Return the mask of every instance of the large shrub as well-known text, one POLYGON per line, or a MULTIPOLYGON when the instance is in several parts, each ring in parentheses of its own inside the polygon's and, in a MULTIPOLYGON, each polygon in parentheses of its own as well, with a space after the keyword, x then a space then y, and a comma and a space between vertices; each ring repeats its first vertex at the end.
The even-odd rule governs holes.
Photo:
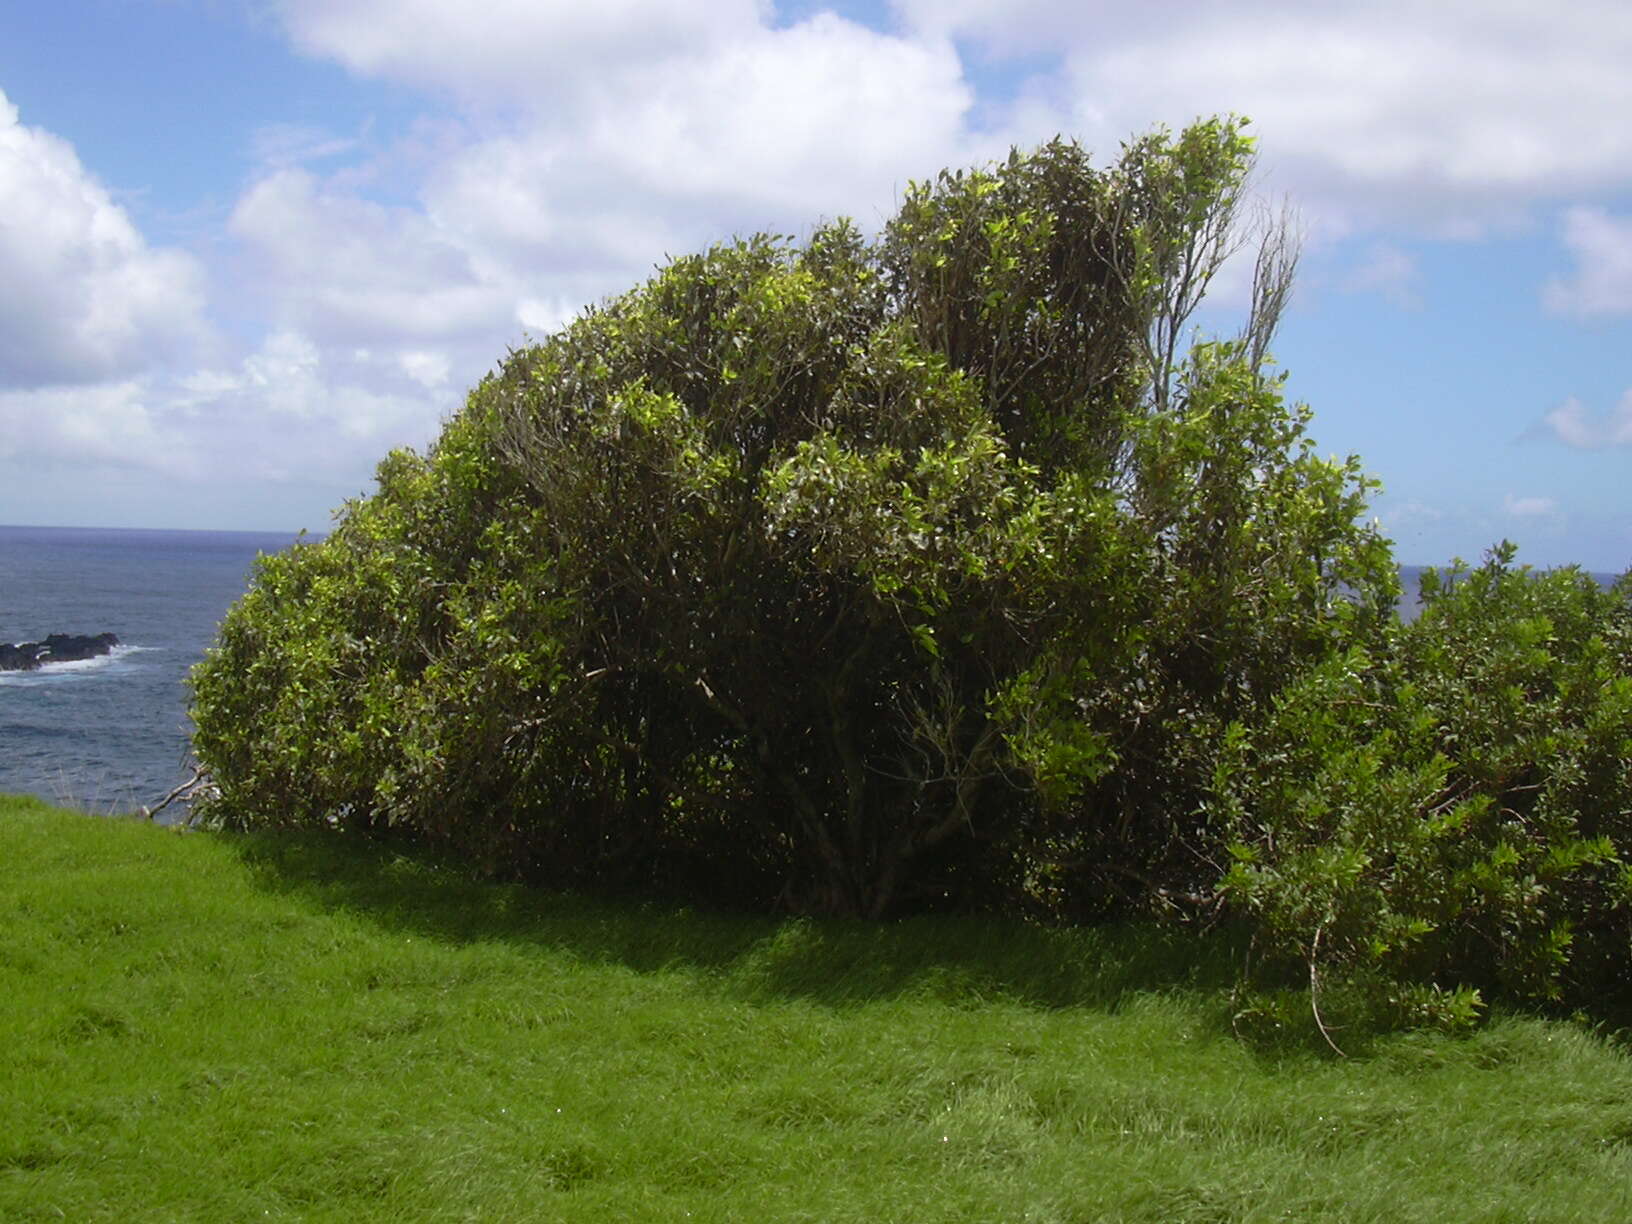
POLYGON ((345 507, 331 536, 266 560, 194 678, 195 748, 218 788, 207 814, 226 825, 320 824, 348 830, 392 826, 447 845, 494 870, 537 878, 607 880, 838 914, 957 904, 1078 914, 1211 883, 1206 799, 1224 726, 1262 709, 1301 671, 1381 632, 1395 589, 1386 543, 1358 521, 1368 486, 1354 463, 1319 459, 1263 360, 1292 266, 1283 242, 1263 247, 1255 304, 1238 339, 1177 347, 1202 290, 1232 245, 1251 146, 1233 120, 1135 141, 1105 170, 1066 142, 914 187, 876 241, 840 221, 801 242, 757 236, 672 262, 651 281, 510 358, 477 388, 428 455, 391 455, 372 496, 345 507))

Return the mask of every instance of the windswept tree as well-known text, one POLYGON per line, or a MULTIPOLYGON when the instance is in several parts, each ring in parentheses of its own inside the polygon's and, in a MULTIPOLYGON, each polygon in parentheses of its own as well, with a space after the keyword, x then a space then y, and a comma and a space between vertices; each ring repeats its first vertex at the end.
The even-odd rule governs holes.
POLYGON ((1132 141, 1106 169, 1066 141, 916 186, 874 240, 842 221, 818 227, 804 243, 761 235, 673 261, 647 283, 506 359, 425 455, 397 451, 380 465, 377 492, 344 508, 330 537, 264 560, 194 679, 195 748, 217 786, 206 815, 224 824, 397 828, 450 847, 496 872, 553 880, 603 880, 825 913, 873 915, 931 905, 1089 913, 1220 874, 1202 803, 1222 728, 1267 705, 1302 671, 1378 633, 1396 593, 1387 543, 1360 520, 1368 487, 1355 462, 1320 459, 1266 363, 1296 254, 1284 228, 1269 233, 1249 314, 1236 338, 1182 343, 1208 282, 1237 244, 1252 149, 1239 120, 1213 120, 1132 141))

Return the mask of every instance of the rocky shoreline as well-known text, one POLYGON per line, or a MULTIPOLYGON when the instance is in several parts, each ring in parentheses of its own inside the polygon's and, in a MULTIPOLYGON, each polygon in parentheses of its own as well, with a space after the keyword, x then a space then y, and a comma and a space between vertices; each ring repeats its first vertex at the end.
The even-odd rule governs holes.
POLYGON ((0 671, 35 670, 45 664, 79 661, 108 655, 113 647, 120 644, 116 634, 104 633, 93 636, 54 633, 39 642, 0 643, 0 671))

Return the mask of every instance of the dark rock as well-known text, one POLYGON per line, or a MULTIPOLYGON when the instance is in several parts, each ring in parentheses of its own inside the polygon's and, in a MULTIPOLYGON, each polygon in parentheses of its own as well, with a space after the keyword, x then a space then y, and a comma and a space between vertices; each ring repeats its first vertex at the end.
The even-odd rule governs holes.
POLYGON ((0 643, 0 671, 13 670, 34 670, 47 663, 80 661, 107 655, 120 641, 112 632, 89 636, 57 633, 48 635, 43 641, 12 644, 0 643))

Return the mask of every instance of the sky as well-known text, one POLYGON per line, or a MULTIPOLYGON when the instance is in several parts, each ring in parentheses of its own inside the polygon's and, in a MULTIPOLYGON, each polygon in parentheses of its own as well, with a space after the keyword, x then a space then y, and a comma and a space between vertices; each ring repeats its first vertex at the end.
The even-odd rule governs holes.
MULTIPOLYGON (((1498 539, 1513 539, 1524 562, 1620 572, 1632 565, 1632 10, 1625 0, 1419 0, 1100 3, 1086 0, 491 0, 12 0, 0 33, 0 524, 324 531, 341 502, 369 491, 376 462, 395 446, 424 447, 506 352, 559 327, 586 305, 641 283, 666 259, 755 231, 806 236, 818 221, 846 215, 871 232, 894 212, 908 183, 1066 135, 1109 164, 1126 138, 1216 113, 1247 115, 1259 147, 1254 208, 1293 207, 1304 242, 1297 289, 1273 351, 1323 453, 1358 456, 1385 487, 1372 506, 1405 564, 1475 561, 1498 539)), ((1208 316, 1222 332, 1242 303, 1244 278, 1226 268, 1208 316)))

